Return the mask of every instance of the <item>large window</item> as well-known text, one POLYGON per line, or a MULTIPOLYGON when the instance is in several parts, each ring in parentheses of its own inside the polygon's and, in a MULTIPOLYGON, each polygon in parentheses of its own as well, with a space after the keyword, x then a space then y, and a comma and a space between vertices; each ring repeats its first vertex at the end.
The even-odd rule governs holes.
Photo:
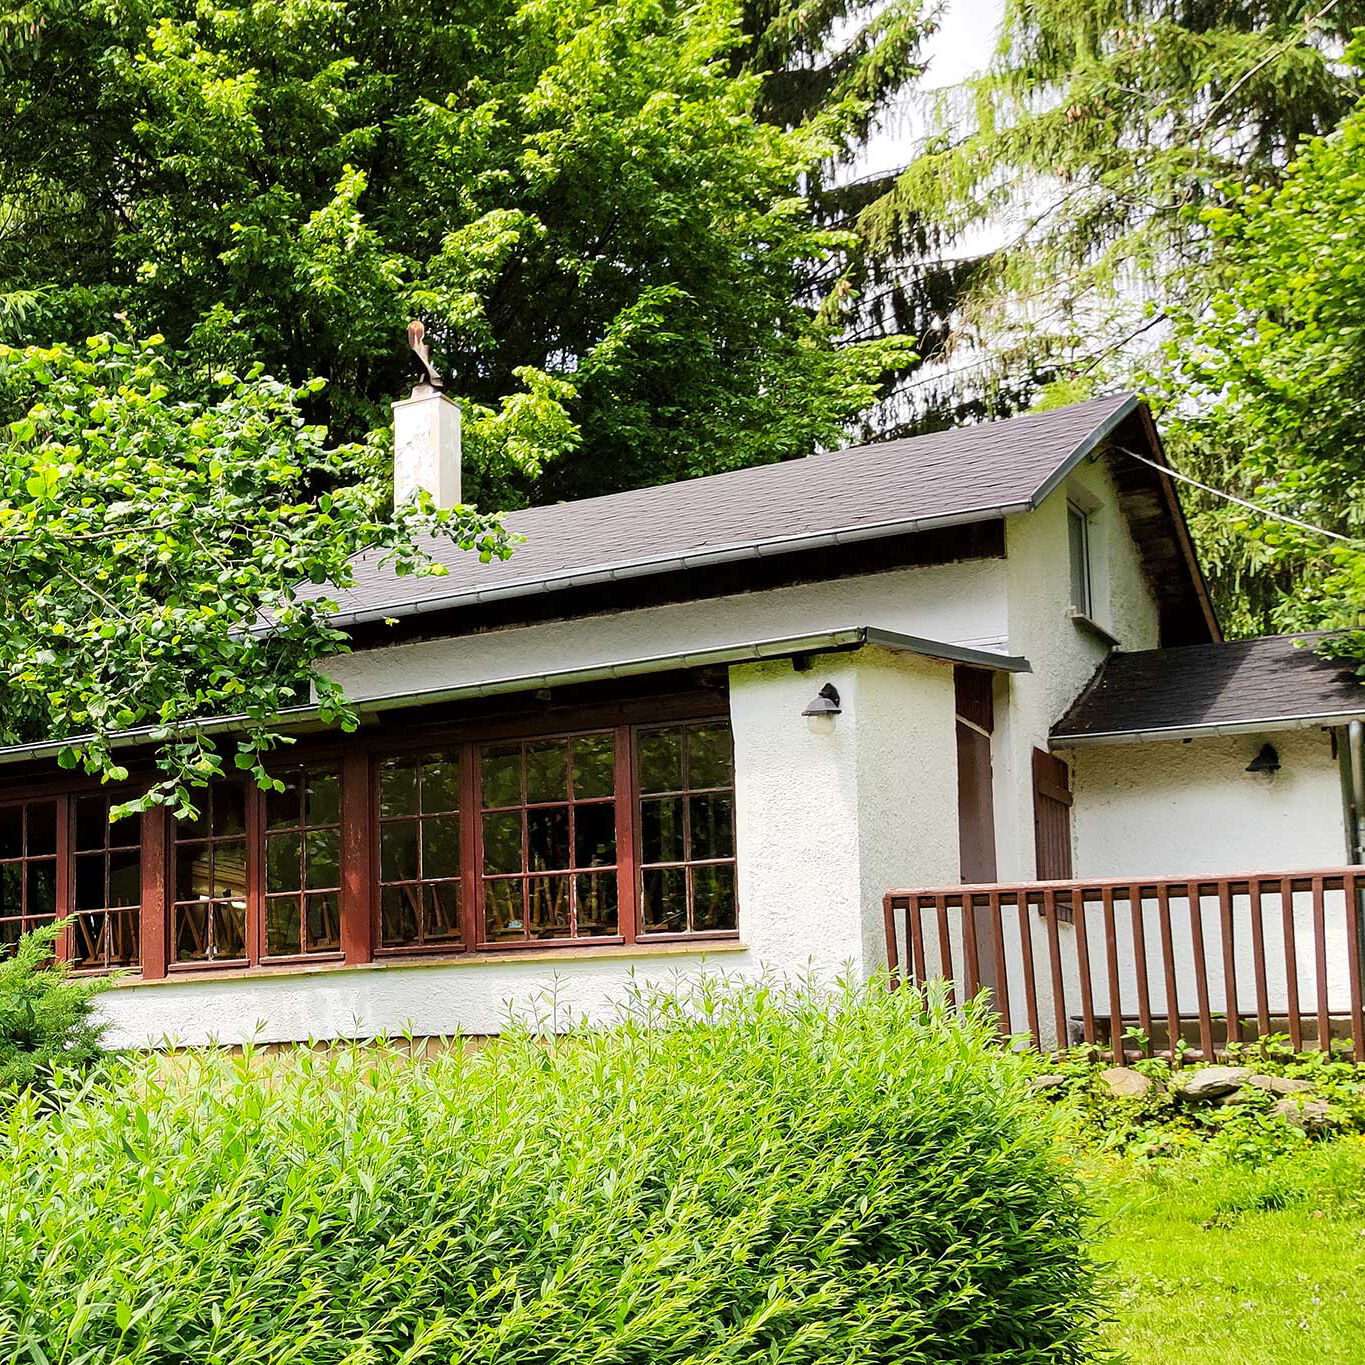
POLYGON ((439 753, 416 757, 391 758, 381 763, 379 774, 379 870, 380 892, 379 945, 381 949, 449 949, 462 945, 460 902, 461 870, 461 768, 458 753, 439 753))
POLYGON ((284 970, 301 965, 576 944, 623 945, 671 938, 732 936, 737 932, 733 756, 729 727, 717 719, 666 724, 613 724, 561 734, 440 741, 395 752, 372 740, 342 754, 332 747, 271 770, 276 786, 264 791, 245 775, 224 776, 197 795, 198 814, 178 819, 162 808, 110 824, 110 809, 128 794, 81 790, 0 806, 0 949, 55 917, 72 918, 55 951, 82 972, 137 968, 146 979, 212 968, 284 970))
POLYGON ((12 945, 24 934, 56 918, 58 885, 58 806, 55 799, 0 806, 0 946, 12 945))
POLYGON ((127 817, 110 824, 111 798, 101 793, 75 797, 73 828, 74 899, 69 959, 76 970, 107 970, 138 965, 142 890, 141 825, 138 817, 127 817))
POLYGON ((638 737, 638 769, 641 858, 640 930, 643 935, 696 933, 736 929, 736 879, 734 849, 734 770, 731 734, 728 725, 712 722, 644 730, 638 737))
POLYGON ((550 939, 613 936, 619 933, 617 857, 616 742, 613 732, 485 746, 481 748, 481 834, 484 936, 486 942, 511 943, 550 939))
POLYGON ((265 801, 265 880, 263 957, 278 958, 334 953, 341 951, 340 888, 341 781, 339 767, 298 767, 276 775, 284 790, 268 792, 265 801))
POLYGON ((174 963, 244 962, 248 956, 248 850, 247 827, 248 787, 245 778, 215 781, 200 798, 198 817, 177 821, 174 842, 173 895, 171 959, 174 963))

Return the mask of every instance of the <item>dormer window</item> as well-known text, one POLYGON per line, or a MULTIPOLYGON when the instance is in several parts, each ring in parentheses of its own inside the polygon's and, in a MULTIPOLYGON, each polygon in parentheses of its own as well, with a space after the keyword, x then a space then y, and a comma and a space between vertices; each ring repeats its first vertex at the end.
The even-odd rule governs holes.
POLYGON ((1093 583, 1091 563, 1090 530, 1090 520, 1088 514, 1074 503, 1068 503, 1067 512, 1069 544, 1071 599, 1072 612, 1093 620, 1093 583))

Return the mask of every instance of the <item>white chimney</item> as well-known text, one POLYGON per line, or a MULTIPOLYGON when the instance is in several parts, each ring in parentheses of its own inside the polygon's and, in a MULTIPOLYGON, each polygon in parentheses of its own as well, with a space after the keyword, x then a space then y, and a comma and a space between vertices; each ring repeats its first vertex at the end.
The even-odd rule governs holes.
POLYGON ((461 412, 456 402, 428 384, 418 384, 409 398, 393 403, 394 433, 394 482, 395 502, 400 503, 425 488, 438 508, 453 508, 461 502, 461 412))

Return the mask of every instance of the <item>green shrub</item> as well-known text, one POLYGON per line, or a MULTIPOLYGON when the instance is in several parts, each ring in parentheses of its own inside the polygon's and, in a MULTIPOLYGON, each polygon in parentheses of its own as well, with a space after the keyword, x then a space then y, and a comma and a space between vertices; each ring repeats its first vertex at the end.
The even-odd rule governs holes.
POLYGON ((554 1040, 523 1035, 419 1064, 398 1048, 350 1046, 236 1057, 194 1053, 124 1064, 46 1114, 30 1103, 1 1128, 0 1353, 6 1359, 97 1362, 496 1362, 500 1365, 712 1362, 1072 1362, 1086 1360, 1098 1312, 1081 1195, 1054 1155, 1050 1116, 1028 1100, 1020 1062, 991 1043, 984 1020, 964 1021, 910 991, 847 990, 833 998, 775 986, 741 991, 701 982, 684 1001, 640 994, 624 1024, 554 1040))
POLYGON ((0 1104, 9 1103, 14 1091, 27 1087, 49 1089, 56 1073, 84 1072, 103 1057, 100 1026, 92 1018, 92 1000, 109 985, 107 979, 70 977, 65 967, 52 961, 52 948, 61 926, 52 924, 22 936, 10 954, 0 958, 0 1104))

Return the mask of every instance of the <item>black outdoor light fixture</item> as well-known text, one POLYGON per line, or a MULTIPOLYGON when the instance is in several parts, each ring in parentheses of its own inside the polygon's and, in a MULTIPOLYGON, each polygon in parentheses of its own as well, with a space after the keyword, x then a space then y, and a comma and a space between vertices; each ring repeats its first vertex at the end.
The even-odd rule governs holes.
POLYGON ((1258 753, 1245 770, 1249 773, 1262 773, 1270 775, 1279 771, 1281 767, 1279 756, 1274 746, 1268 742, 1263 744, 1258 753))
POLYGON ((801 713, 806 717, 832 717, 841 714, 840 694, 833 684, 825 683, 815 697, 801 713))

